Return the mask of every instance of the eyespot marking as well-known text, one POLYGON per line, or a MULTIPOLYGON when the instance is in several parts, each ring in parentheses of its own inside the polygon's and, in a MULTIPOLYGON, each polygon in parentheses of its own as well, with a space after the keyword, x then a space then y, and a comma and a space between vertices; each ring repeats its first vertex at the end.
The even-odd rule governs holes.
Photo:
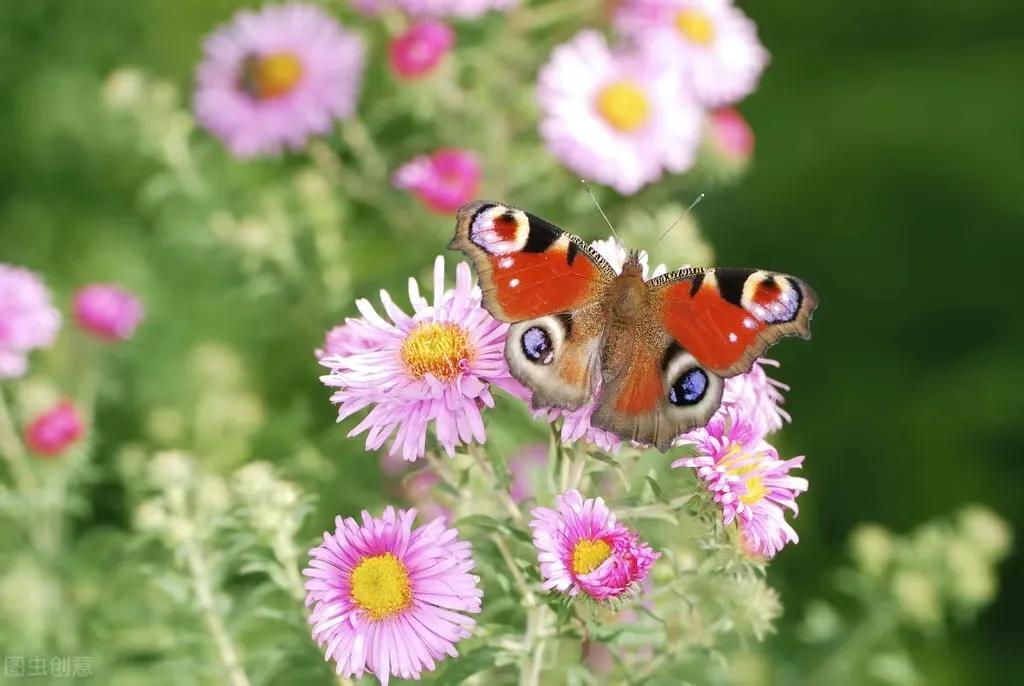
POLYGON ((668 401, 674 405, 682 407, 696 405, 703 399, 709 386, 709 379, 705 371, 698 367, 693 367, 681 373, 668 391, 668 401))
POLYGON ((551 336, 548 331, 539 326, 534 326, 526 330, 523 334, 521 340, 522 350, 527 359, 533 362, 544 365, 550 364, 554 358, 554 353, 551 336))

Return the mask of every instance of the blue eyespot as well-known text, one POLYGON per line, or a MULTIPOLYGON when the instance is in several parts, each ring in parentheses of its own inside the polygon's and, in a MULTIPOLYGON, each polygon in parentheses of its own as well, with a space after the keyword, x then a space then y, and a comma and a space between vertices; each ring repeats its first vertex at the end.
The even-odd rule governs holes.
POLYGON ((668 399, 674 406, 688 406, 697 404, 703 399, 709 384, 708 375, 700 368, 694 367, 682 373, 668 391, 668 399))
POLYGON ((552 342, 549 334, 545 329, 538 326, 534 326, 525 331, 522 336, 521 342, 524 355, 530 360, 537 363, 545 365, 550 363, 553 359, 554 355, 552 342))

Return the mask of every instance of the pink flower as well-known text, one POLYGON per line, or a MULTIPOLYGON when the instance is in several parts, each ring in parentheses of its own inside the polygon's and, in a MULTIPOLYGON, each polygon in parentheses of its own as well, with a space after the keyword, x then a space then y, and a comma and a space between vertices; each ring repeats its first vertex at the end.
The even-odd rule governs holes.
POLYGON ((131 293, 112 284, 92 284, 79 289, 74 296, 73 305, 74 316, 80 327, 98 337, 110 341, 122 341, 130 339, 143 317, 143 308, 139 299, 131 293))
POLYGON ((781 391, 789 391, 788 386, 769 377, 764 370, 763 365, 778 367, 780 363, 766 358, 760 358, 753 365, 750 372, 732 377, 725 381, 721 408, 719 414, 733 408, 764 435, 776 432, 792 419, 790 415, 779 406, 785 401, 781 391))
POLYGON ((430 20, 426 20, 413 25, 401 35, 392 39, 388 48, 389 63, 392 69, 398 76, 408 79, 420 77, 434 70, 453 46, 455 38, 453 30, 442 22, 430 20))
POLYGON ((323 357, 321 363, 331 371, 321 378, 325 385, 336 388, 331 400, 339 405, 339 421, 369 407, 370 411, 348 436, 367 432, 366 449, 378 449, 394 434, 390 453, 401 453, 405 460, 413 461, 425 454, 427 429, 432 427, 441 446, 452 456, 457 445, 487 440, 481 409, 495 405, 490 390, 491 384, 511 390, 519 386, 511 377, 504 356, 504 342, 508 326, 495 320, 482 308, 480 288, 474 286, 467 263, 457 265, 455 290, 444 290, 444 260, 439 256, 435 262, 433 304, 421 297, 416 282, 410 278, 411 316, 396 306, 386 291, 381 294, 386 320, 364 298, 355 303, 363 316, 360 323, 376 342, 363 352, 323 357))
POLYGON ((425 519, 431 519, 440 518, 446 522, 452 519, 452 511, 437 502, 436 489, 441 479, 433 469, 423 469, 407 476, 402 483, 403 492, 408 501, 413 504, 425 519))
POLYGON ((708 118, 708 140, 712 151, 722 160, 736 164, 745 164, 753 154, 755 139, 751 127, 738 111, 733 108, 726 107, 712 111, 708 118))
POLYGON ((627 53, 610 51, 602 34, 587 30, 554 50, 548 63, 540 69, 537 98, 540 109, 540 133, 550 151, 576 174, 613 187, 622 194, 632 194, 661 177, 664 171, 679 173, 692 167, 700 141, 703 119, 701 109, 695 104, 677 70, 670 69, 660 57, 646 51, 627 53))
POLYGON ((637 44, 671 65, 702 105, 713 107, 735 102, 753 92, 768 61, 768 54, 758 39, 755 24, 728 0, 622 0, 616 11, 616 27, 637 44))
POLYGON ((84 433, 84 423, 75 406, 69 401, 64 401, 33 419, 25 431, 25 441, 31 451, 39 456, 52 457, 61 454, 80 439, 84 433))
POLYGON ((735 406, 715 415, 706 427, 690 432, 683 441, 696 447, 697 457, 679 459, 672 463, 672 468, 689 467, 695 469, 700 480, 722 508, 724 525, 736 524, 746 549, 753 555, 771 559, 788 542, 798 543, 798 534, 785 519, 784 512, 787 508, 797 513, 796 496, 808 488, 807 479, 788 475, 790 470, 802 466, 803 456, 783 461, 773 447, 764 440, 762 429, 740 413, 735 406))
POLYGON ((530 525, 539 559, 544 590, 556 589, 573 597, 582 592, 597 600, 616 598, 629 591, 645 579, 654 562, 661 555, 640 541, 637 533, 618 523, 601 498, 584 500, 578 491, 570 490, 556 497, 556 510, 540 507, 533 509, 530 525))
POLYGON ((27 368, 27 355, 32 349, 46 348, 53 344, 60 326, 60 313, 51 304, 50 292, 36 273, 24 268, 0 263, 0 379, 22 376, 27 368))
POLYGON ((241 158, 279 153, 283 149, 302 149, 310 135, 328 133, 336 119, 349 118, 355 111, 364 63, 364 46, 359 36, 342 28, 335 18, 316 5, 294 3, 282 5, 268 5, 257 11, 240 10, 230 23, 219 28, 204 42, 204 59, 198 68, 194 110, 200 124, 222 140, 235 156, 241 158))
POLYGON ((475 19, 480 17, 491 10, 506 11, 517 4, 517 0, 359 0, 360 4, 365 6, 372 3, 376 5, 374 13, 379 12, 381 8, 390 6, 397 7, 410 16, 417 17, 427 16, 438 17, 444 16, 465 19, 475 19))
POLYGON ((315 354, 318 360, 329 356, 344 356, 377 350, 379 344, 378 339, 372 326, 360 319, 346 318, 344 323, 334 327, 327 332, 324 342, 323 347, 315 350, 315 354))
POLYGON ((511 456, 506 463, 511 476, 511 483, 509 487, 510 495, 514 502, 520 503, 534 496, 536 491, 535 484, 542 478, 549 460, 549 448, 547 444, 538 443, 526 446, 511 456))
POLYGON ((467 150, 451 149, 441 149, 428 156, 420 155, 399 168, 394 175, 393 183, 397 188, 409 190, 433 211, 445 215, 454 213, 459 207, 475 198, 481 177, 480 165, 475 154, 467 150))
POLYGON ((308 577, 306 607, 313 606, 309 619, 314 639, 325 648, 326 659, 335 661, 339 676, 360 678, 367 671, 387 686, 392 676, 408 679, 419 679, 423 670, 433 671, 436 663, 448 656, 458 657, 455 644, 469 636, 476 621, 464 613, 480 613, 482 593, 478 586, 480 578, 470 573, 474 566, 470 544, 459 539, 456 529, 447 529, 440 518, 413 529, 416 511, 387 508, 380 519, 363 510, 361 524, 352 518, 336 518, 336 531, 324 533, 323 544, 310 550, 310 564, 303 572, 308 577))

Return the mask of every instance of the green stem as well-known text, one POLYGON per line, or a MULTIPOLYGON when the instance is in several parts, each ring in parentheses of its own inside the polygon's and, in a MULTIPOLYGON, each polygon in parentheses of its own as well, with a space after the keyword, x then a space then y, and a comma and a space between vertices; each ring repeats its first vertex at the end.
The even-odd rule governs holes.
POLYGON ((25 495, 35 491, 39 485, 38 479, 27 463, 27 453, 16 429, 9 410, 6 394, 0 388, 0 450, 8 464, 16 488, 25 495))

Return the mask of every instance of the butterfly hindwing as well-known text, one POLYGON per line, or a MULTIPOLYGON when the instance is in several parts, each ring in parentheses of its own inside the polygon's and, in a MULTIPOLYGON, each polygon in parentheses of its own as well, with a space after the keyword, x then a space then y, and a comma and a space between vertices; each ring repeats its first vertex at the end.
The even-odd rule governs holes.
POLYGON ((484 201, 467 204, 459 210, 455 235, 449 247, 463 251, 472 259, 480 279, 485 306, 499 321, 514 322, 573 311, 598 302, 615 273, 603 258, 579 238, 562 231, 547 221, 518 209, 498 203, 484 201))
POLYGON ((680 270, 649 281, 653 313, 677 343, 709 370, 725 378, 748 371, 756 359, 772 344, 785 335, 810 336, 809 322, 818 300, 806 283, 794 277, 762 270, 709 268, 680 270))

